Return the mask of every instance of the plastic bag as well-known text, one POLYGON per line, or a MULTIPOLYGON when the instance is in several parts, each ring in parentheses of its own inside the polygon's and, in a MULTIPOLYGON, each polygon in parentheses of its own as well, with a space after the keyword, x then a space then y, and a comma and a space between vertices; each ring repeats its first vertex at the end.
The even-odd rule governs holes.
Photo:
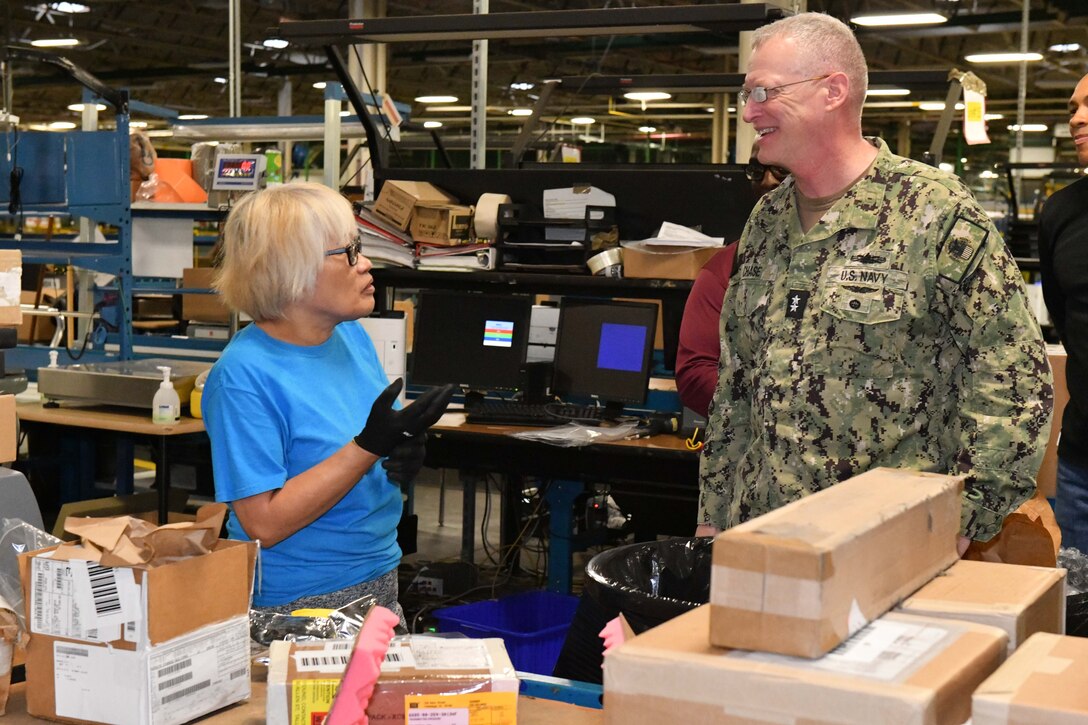
POLYGON ((378 603, 374 595, 366 595, 347 604, 323 617, 287 615, 260 610, 249 610, 251 643, 251 655, 267 664, 268 648, 271 642, 276 640, 295 641, 309 641, 331 639, 353 639, 360 630, 368 612, 378 603))
POLYGON ((621 440, 629 437, 634 433, 637 427, 637 422, 633 421, 609 426, 590 426, 574 423, 556 427, 514 432, 507 434, 513 437, 563 447, 580 447, 610 441, 621 440))
POLYGON ((26 631, 25 609, 18 567, 18 555, 24 553, 60 544, 61 540, 19 519, 0 518, 0 597, 6 600, 18 617, 21 627, 26 631))
POLYGON ((157 173, 152 172, 146 180, 141 182, 137 188, 134 196, 134 200, 144 201, 153 200, 159 190, 160 185, 159 178, 157 173))

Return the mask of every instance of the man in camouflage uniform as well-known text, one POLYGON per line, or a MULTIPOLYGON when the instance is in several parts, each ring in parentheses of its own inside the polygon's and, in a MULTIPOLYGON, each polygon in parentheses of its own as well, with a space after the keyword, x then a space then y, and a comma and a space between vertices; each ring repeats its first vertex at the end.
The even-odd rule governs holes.
POLYGON ((757 128, 760 162, 787 167, 793 175, 755 206, 739 244, 739 263, 723 303, 721 371, 710 412, 700 473, 700 535, 727 528, 877 466, 967 474, 959 548, 961 554, 971 539, 988 540, 1000 530, 1004 517, 1031 495, 1050 425, 1053 383, 1039 327, 1026 304, 1022 278, 991 221, 957 177, 891 153, 882 141, 863 138, 859 121, 868 77, 862 52, 848 27, 824 14, 804 13, 757 30, 742 98, 745 119, 757 128))

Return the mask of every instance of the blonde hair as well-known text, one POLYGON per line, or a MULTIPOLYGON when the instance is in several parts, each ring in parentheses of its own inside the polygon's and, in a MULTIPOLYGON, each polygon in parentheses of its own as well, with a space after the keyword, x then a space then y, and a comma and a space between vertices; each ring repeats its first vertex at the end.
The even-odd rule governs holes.
POLYGON ((223 263, 213 285, 230 308, 247 312, 256 322, 282 318, 286 306, 311 294, 324 261, 324 250, 348 244, 355 230, 354 217, 350 202, 332 189, 317 183, 297 182, 269 188, 244 196, 229 213, 223 232, 223 263))
POLYGON ((867 63, 860 45, 851 29, 844 23, 826 14, 813 12, 807 12, 791 16, 755 30, 752 36, 752 47, 754 51, 773 37, 793 38, 800 53, 798 73, 805 76, 814 77, 825 73, 842 72, 848 77, 850 85, 849 102, 860 118, 868 84, 867 63))

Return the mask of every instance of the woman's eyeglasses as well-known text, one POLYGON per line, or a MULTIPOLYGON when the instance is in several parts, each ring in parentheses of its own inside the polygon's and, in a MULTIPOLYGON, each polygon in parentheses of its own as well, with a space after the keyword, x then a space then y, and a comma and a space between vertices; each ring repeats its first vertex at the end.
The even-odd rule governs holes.
POLYGON ((779 182, 784 181, 790 174, 789 170, 778 166, 766 166, 755 160, 751 160, 745 168, 745 174, 751 183, 758 183, 764 180, 766 172, 770 171, 774 178, 779 182))
POLYGON ((331 256, 341 254, 346 254, 348 264, 353 267, 357 264, 358 260, 361 255, 362 243, 360 235, 356 235, 353 240, 349 245, 339 248, 328 250, 325 252, 325 256, 331 256))

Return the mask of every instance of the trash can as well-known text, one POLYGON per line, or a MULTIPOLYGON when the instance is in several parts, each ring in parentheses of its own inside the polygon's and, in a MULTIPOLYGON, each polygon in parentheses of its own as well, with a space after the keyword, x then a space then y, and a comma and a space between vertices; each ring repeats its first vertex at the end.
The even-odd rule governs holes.
POLYGON ((622 613, 636 634, 653 627, 709 601, 710 574, 713 537, 694 537, 632 544, 605 551, 592 558, 587 566, 584 590, 553 672, 554 676, 595 683, 602 682, 603 643, 598 634, 607 622, 622 613))

